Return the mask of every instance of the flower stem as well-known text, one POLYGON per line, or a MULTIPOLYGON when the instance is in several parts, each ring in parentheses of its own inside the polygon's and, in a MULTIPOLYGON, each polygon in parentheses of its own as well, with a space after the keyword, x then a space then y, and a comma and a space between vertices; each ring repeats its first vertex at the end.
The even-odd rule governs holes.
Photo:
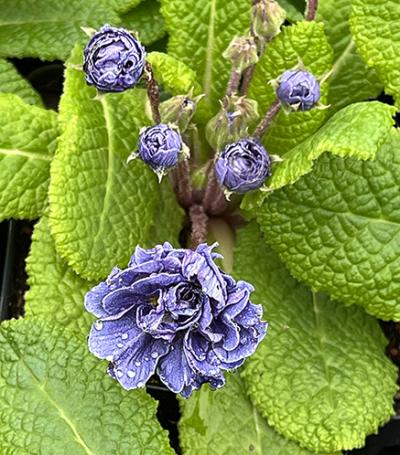
POLYGON ((233 95, 238 92, 239 87, 241 80, 241 72, 234 68, 231 73, 229 81, 227 86, 226 95, 223 102, 224 103, 224 107, 227 108, 228 106, 229 97, 233 95))
POLYGON ((191 227, 192 235, 191 233, 192 245, 192 249, 194 249, 200 244, 206 242, 208 218, 206 214, 202 205, 196 204, 191 206, 189 213, 190 218, 191 222, 191 227))
POLYGON ((204 195, 202 204, 206 213, 214 216, 222 214, 226 210, 228 203, 225 197, 223 190, 216 177, 213 164, 212 162, 208 173, 208 177, 207 184, 204 195))
POLYGON ((315 20, 316 15, 318 6, 318 0, 307 0, 307 5, 305 14, 305 18, 307 21, 311 21, 315 20))
POLYGON ((181 206, 186 210, 190 208, 193 202, 193 192, 190 179, 190 168, 188 160, 181 160, 178 164, 172 173, 172 177, 174 190, 178 201, 181 206))
POLYGON ((161 121, 160 110, 159 112, 160 99, 159 88, 154 76, 153 70, 151 64, 147 61, 145 67, 146 71, 147 83, 147 91, 151 107, 153 120, 158 125, 161 121))
POLYGON ((275 116, 277 115, 281 108, 281 105, 279 100, 275 100, 272 104, 264 117, 259 124, 254 132, 253 137, 260 139, 261 139, 267 130, 275 116))

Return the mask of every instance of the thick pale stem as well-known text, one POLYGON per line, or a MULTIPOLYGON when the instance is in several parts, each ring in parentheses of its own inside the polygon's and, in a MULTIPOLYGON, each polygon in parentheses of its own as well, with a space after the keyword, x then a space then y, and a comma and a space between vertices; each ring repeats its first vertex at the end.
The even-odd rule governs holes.
POLYGON ((209 214, 214 216, 223 214, 227 207, 228 203, 226 199, 222 188, 215 175, 214 167, 212 162, 210 169, 208 173, 208 179, 207 184, 204 195, 203 202, 203 206, 205 211, 209 214))
POLYGON ((207 230, 208 218, 206 214, 202 205, 195 204, 190 207, 189 214, 191 222, 191 231, 192 249, 194 249, 200 244, 206 242, 207 234, 207 230))
POLYGON ((147 91, 151 107, 153 120, 157 124, 161 123, 161 118, 159 109, 160 101, 159 87, 155 79, 151 64, 147 61, 146 64, 145 71, 147 79, 147 91))
POLYGON ((253 136, 256 138, 261 139, 265 133, 272 122, 274 118, 278 113, 280 111, 281 105, 279 100, 275 100, 269 109, 264 117, 259 124, 254 132, 253 136))
POLYGON ((226 96, 224 100, 224 104, 225 108, 227 108, 228 102, 228 98, 237 93, 238 91, 241 79, 241 72, 236 69, 233 69, 231 73, 226 92, 226 96))
POLYGON ((315 20, 316 15, 318 6, 318 0, 307 0, 307 5, 305 14, 305 18, 307 21, 311 21, 315 20))
POLYGON ((193 201, 193 192, 190 180, 190 168, 188 160, 180 161, 172 173, 172 177, 174 189, 177 199, 180 205, 187 210, 192 205, 193 201))

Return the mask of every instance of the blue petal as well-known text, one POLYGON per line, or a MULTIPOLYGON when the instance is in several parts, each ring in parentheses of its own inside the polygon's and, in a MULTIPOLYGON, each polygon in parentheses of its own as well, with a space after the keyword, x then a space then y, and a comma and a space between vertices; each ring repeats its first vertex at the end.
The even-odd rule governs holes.
POLYGON ((129 390, 136 388, 143 387, 148 380, 154 373, 160 358, 166 354, 171 347, 166 341, 152 338, 151 336, 142 332, 133 345, 114 360, 111 370, 111 375, 118 380, 124 389, 129 390))
POLYGON ((113 361, 115 357, 119 355, 126 350, 133 344, 134 344, 142 332, 136 325, 136 311, 130 311, 122 316, 120 319, 112 320, 98 320, 93 324, 90 332, 88 341, 89 349, 93 354, 102 359, 113 361))
POLYGON ((106 282, 102 282, 94 287, 85 295, 85 299, 84 303, 86 310, 90 312, 99 318, 110 316, 105 310, 103 306, 103 299, 114 287, 111 283, 115 275, 121 271, 115 267, 112 271, 108 278, 106 282))
POLYGON ((176 393, 181 393, 185 387, 190 386, 194 380, 195 374, 193 370, 191 369, 184 352, 183 345, 183 340, 179 338, 173 345, 170 352, 161 359, 160 360, 157 370, 160 380, 172 391, 176 393))

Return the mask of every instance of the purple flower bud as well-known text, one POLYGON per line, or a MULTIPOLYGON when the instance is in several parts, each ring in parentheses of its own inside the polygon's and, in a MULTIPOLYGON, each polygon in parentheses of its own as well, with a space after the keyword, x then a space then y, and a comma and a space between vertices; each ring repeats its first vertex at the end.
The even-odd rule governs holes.
POLYGON ((232 192, 240 193, 244 193, 261 187, 266 179, 270 174, 271 160, 266 150, 256 139, 250 138, 246 139, 242 139, 234 143, 227 145, 217 159, 215 165, 215 170, 216 176, 220 183, 232 192))
POLYGON ((90 351, 98 357, 110 361, 108 373, 127 390, 143 386, 156 371, 163 383, 173 391, 187 397, 204 383, 210 383, 212 388, 221 387, 225 381, 223 371, 237 368, 254 352, 266 333, 267 324, 261 321, 263 307, 251 303, 250 294, 254 289, 249 283, 235 280, 218 268, 214 261, 219 255, 213 252, 213 246, 200 244, 195 251, 186 249, 174 249, 168 242, 147 250, 137 247, 126 270, 115 268, 106 281, 101 283, 88 292, 85 299, 85 308, 98 318, 91 330, 88 342, 90 351))
POLYGON ((282 104, 304 111, 310 110, 320 99, 320 87, 318 82, 312 74, 303 70, 297 71, 287 71, 282 75, 279 86, 277 90, 277 95, 282 104))
POLYGON ((122 28, 116 28, 109 25, 105 25, 96 33, 91 38, 84 51, 84 63, 83 68, 86 74, 86 80, 89 85, 93 85, 99 90, 105 92, 121 92, 136 85, 144 70, 146 53, 144 48, 139 41, 132 36, 128 31, 122 28))
POLYGON ((139 137, 138 152, 142 160, 150 166, 154 171, 162 173, 165 169, 170 168, 176 165, 178 161, 179 154, 182 150, 183 146, 181 137, 178 131, 165 124, 157 124, 157 125, 146 128, 141 131, 139 137))

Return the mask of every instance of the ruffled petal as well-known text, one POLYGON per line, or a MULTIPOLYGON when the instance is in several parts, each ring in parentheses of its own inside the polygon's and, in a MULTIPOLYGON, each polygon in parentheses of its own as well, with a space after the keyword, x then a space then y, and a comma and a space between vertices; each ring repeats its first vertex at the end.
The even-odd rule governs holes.
POLYGON ((110 368, 112 376, 117 379, 124 389, 129 390, 140 387, 143 387, 148 380, 154 373, 158 363, 161 357, 166 355, 170 347, 169 343, 163 340, 153 338, 149 335, 142 332, 133 345, 116 358, 110 368))
POLYGON ((94 287, 86 293, 84 303, 86 310, 94 315, 99 318, 105 317, 110 315, 104 310, 103 304, 103 298, 115 287, 111 284, 112 280, 120 271, 116 266, 110 274, 106 281, 100 283, 94 287))
POLYGON ((102 359, 106 359, 112 362, 115 357, 120 355, 132 345, 142 333, 141 329, 136 324, 136 311, 130 311, 122 316, 120 319, 112 320, 98 320, 93 324, 90 332, 88 341, 89 349, 93 354, 102 359))

